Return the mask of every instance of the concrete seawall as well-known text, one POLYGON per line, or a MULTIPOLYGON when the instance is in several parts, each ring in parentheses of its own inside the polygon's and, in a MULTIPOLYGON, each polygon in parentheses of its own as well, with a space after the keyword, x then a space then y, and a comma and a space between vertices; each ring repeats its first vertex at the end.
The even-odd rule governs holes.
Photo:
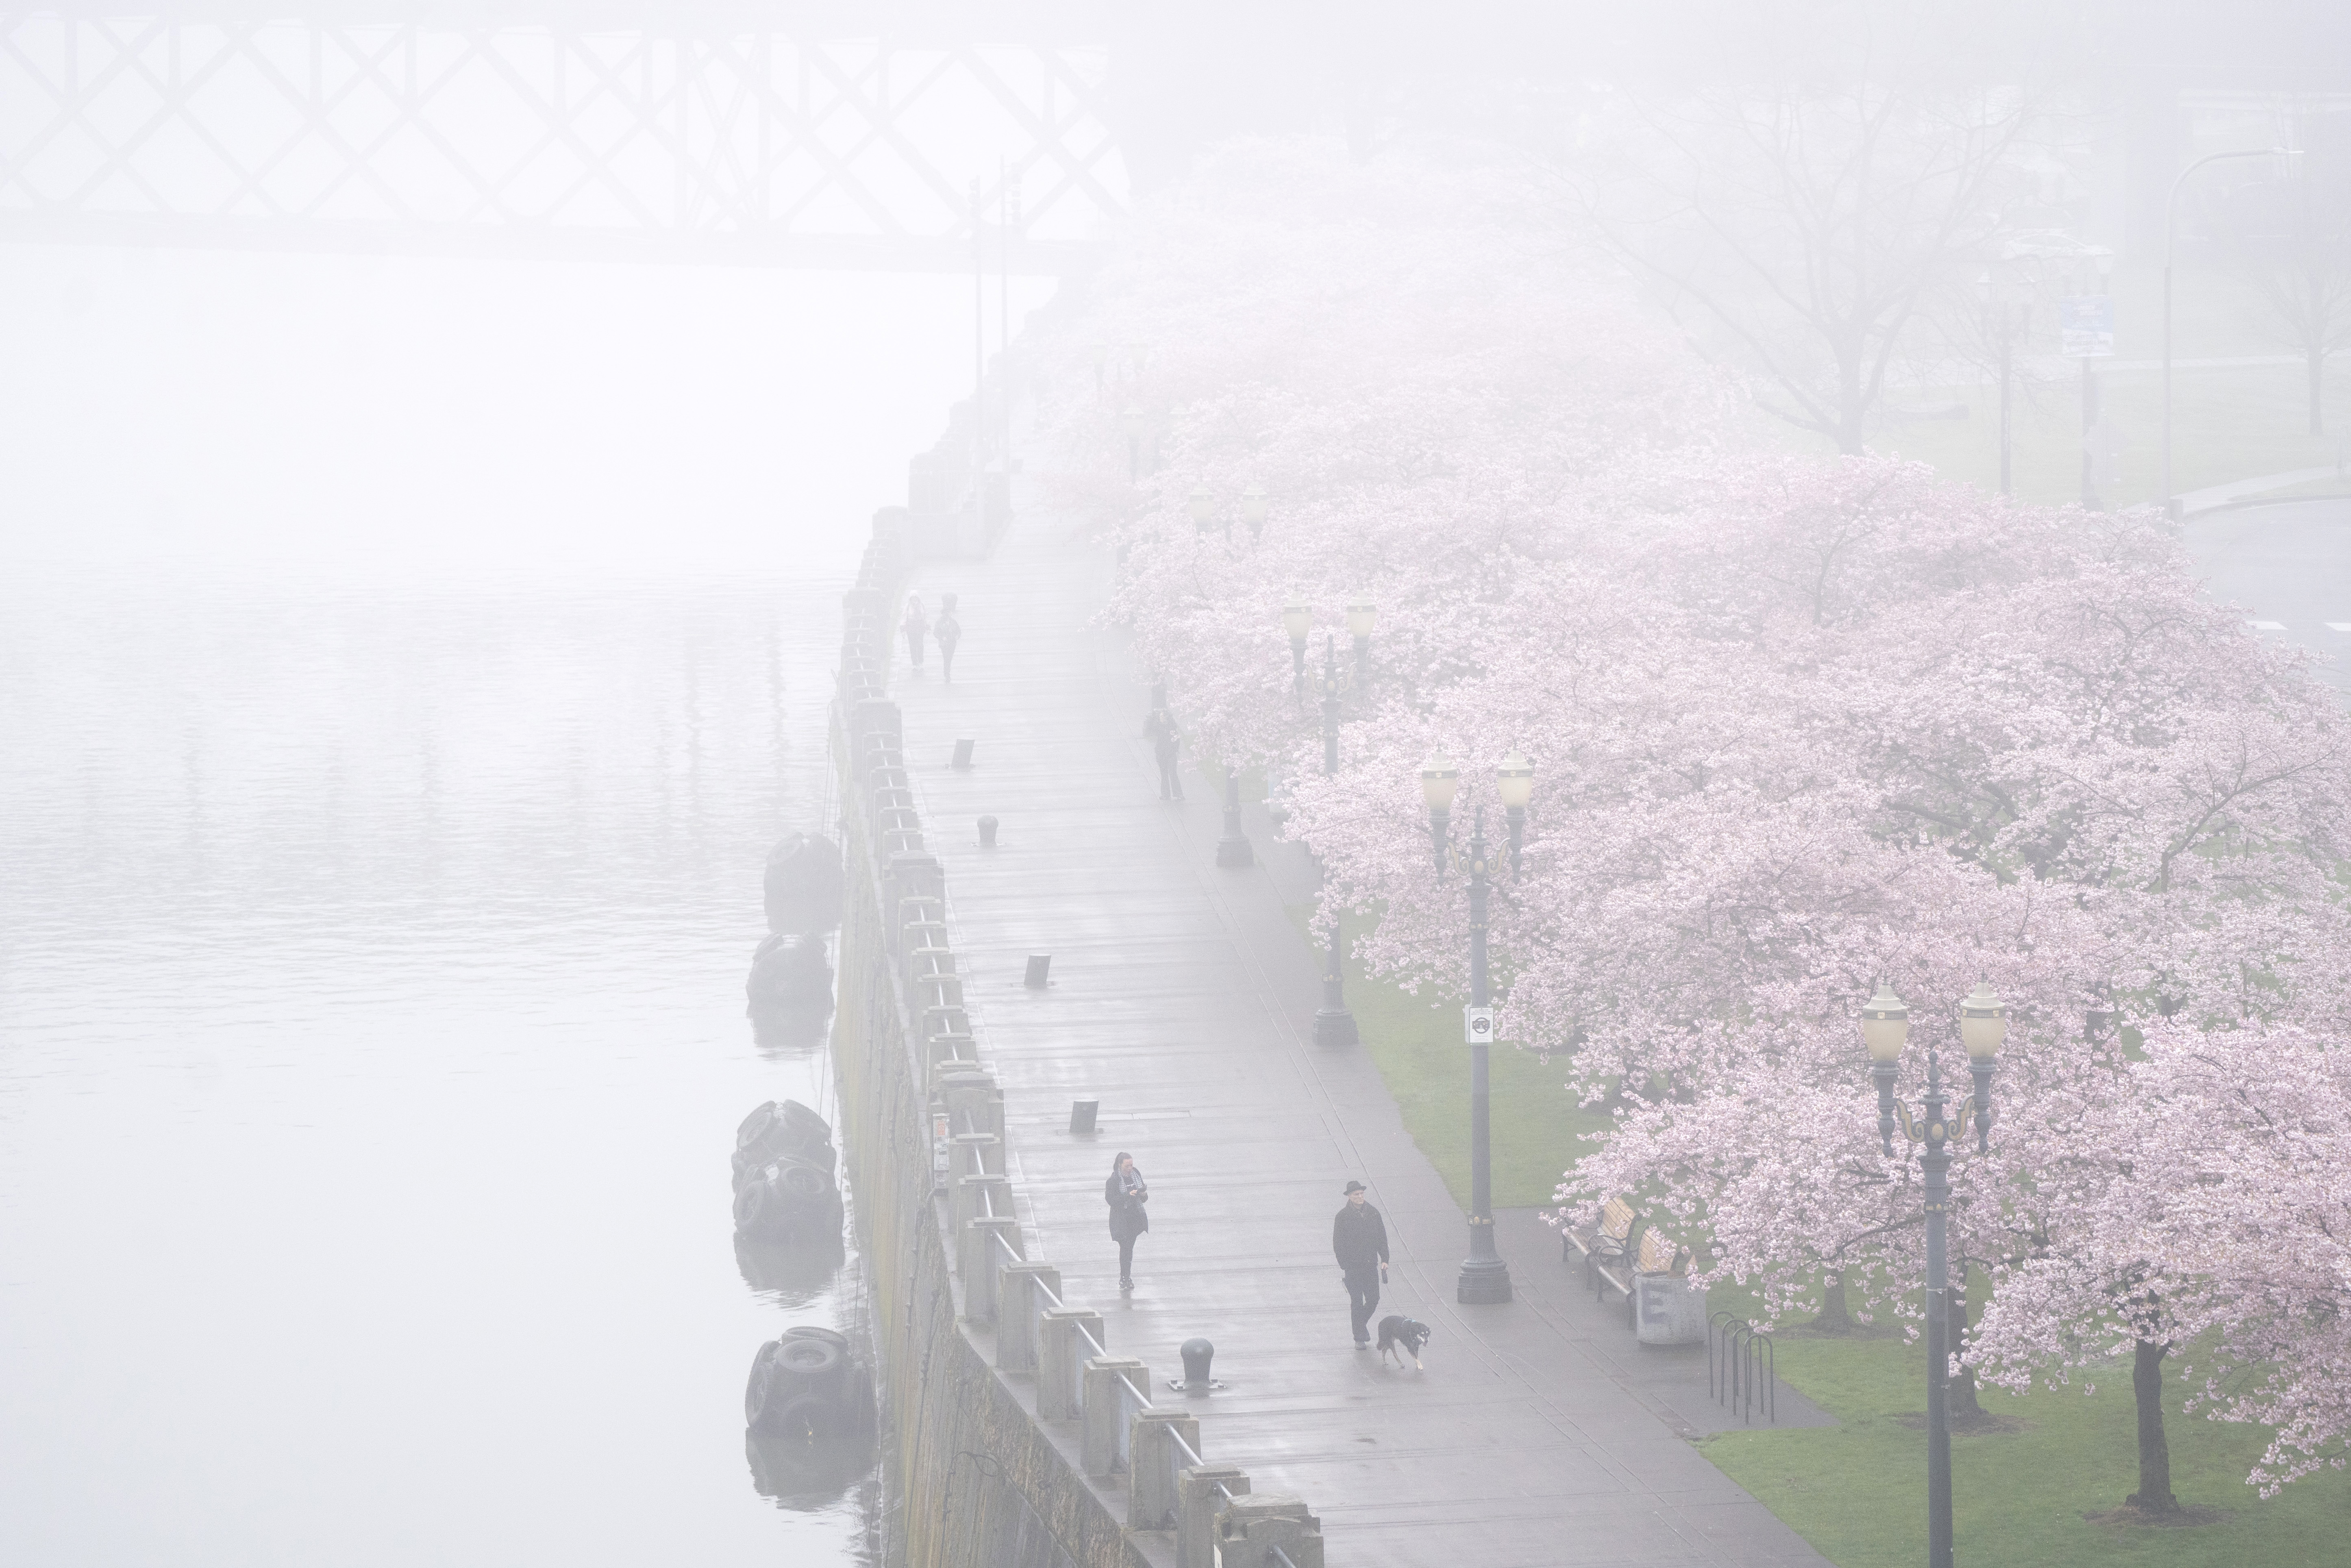
POLYGON ((843 1148, 867 1259, 885 1401, 885 1444, 897 1500, 886 1535, 888 1568, 1321 1568, 1320 1528, 1296 1499, 1249 1496, 1245 1474, 1202 1464, 1197 1423, 1182 1411, 1152 1408, 1145 1371, 1107 1351, 1100 1316, 1063 1295, 1050 1261, 1029 1262, 1006 1163, 1001 1097, 977 1052, 946 927, 944 882, 906 784, 896 707, 886 696, 898 591, 908 567, 903 513, 883 512, 845 611, 842 663, 831 727, 849 873, 834 1045, 840 1072, 843 1148))

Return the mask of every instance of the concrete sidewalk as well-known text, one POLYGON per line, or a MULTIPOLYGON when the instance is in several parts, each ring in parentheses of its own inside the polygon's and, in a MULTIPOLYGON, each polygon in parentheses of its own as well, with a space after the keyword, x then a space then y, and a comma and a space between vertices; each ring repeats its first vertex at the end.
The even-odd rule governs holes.
MULTIPOLYGON (((1162 804, 1142 727, 1147 689, 1113 638, 1091 625, 1111 580, 1106 553, 1042 522, 1018 523, 990 560, 925 565, 914 584, 929 605, 955 591, 965 633, 954 685, 901 668, 893 683, 930 848, 946 867, 950 924, 981 1054, 1004 1088, 1009 1158, 1036 1256, 1062 1269, 1067 1298, 1104 1313, 1110 1351, 1150 1364, 1155 1400, 1196 1412, 1207 1460, 1245 1467, 1256 1490, 1295 1491, 1322 1517, 1333 1564, 1641 1565, 1826 1563, 1690 1447, 1687 1437, 1734 1422, 1706 1396, 1705 1353, 1642 1351, 1615 1304, 1599 1309, 1531 1213, 1504 1213, 1496 1228, 1518 1290, 1510 1305, 1464 1308, 1452 1301, 1465 1217, 1412 1141, 1366 1052, 1316 1051, 1310 1042, 1321 970, 1283 908, 1306 897, 1310 872, 1254 810, 1248 819, 1259 865, 1228 872, 1213 864, 1221 816, 1214 786, 1190 775, 1185 805, 1162 804), (1382 1306, 1434 1325, 1424 1374, 1353 1349, 1329 1228, 1349 1176, 1364 1178, 1387 1218, 1396 1267, 1382 1306), (1134 1295, 1121 1299, 1102 1186, 1119 1150, 1132 1152, 1151 1185, 1151 1231, 1137 1246, 1134 1295), (1224 1391, 1189 1398, 1165 1390, 1183 1340, 1212 1339, 1224 1391), (1100 1132, 1083 1139, 1067 1132, 1071 1100, 1101 1099, 1100 1132), (1023 988, 1029 954, 1051 954, 1051 988, 1023 988), (983 812, 1001 819, 998 846, 981 850, 974 823, 983 812), (977 742, 973 770, 947 767, 956 738, 977 742)), ((1782 1426, 1823 1418, 1782 1387, 1782 1426)))

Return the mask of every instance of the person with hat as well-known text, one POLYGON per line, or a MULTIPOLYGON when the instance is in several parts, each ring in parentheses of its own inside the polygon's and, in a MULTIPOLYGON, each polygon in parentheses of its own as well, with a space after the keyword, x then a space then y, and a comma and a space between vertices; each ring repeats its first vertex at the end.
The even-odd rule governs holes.
POLYGON ((1351 1179, 1343 1187, 1346 1201, 1334 1218, 1333 1249, 1349 1292, 1354 1347, 1366 1350, 1370 1345, 1369 1326, 1380 1298, 1380 1286, 1385 1280, 1390 1250, 1381 1212, 1367 1201, 1367 1190, 1362 1182, 1351 1179))

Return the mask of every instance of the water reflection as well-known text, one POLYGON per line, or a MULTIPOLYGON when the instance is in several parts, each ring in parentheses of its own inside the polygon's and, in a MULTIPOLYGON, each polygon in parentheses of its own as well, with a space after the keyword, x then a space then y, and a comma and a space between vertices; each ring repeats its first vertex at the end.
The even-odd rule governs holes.
POLYGON ((762 866, 779 835, 832 821, 823 719, 840 582, 745 579, 593 589, 50 570, 0 577, 0 1503, 11 1562, 85 1563, 841 1563, 855 1559, 873 1488, 846 1457, 818 1478, 787 1454, 743 1482, 745 1359, 791 1322, 854 1327, 855 1261, 840 1249, 738 1248, 712 1168, 747 1106, 787 1096, 829 1111, 833 1099, 820 1020, 798 1019, 771 1050, 744 1029, 744 958, 763 926, 762 866))

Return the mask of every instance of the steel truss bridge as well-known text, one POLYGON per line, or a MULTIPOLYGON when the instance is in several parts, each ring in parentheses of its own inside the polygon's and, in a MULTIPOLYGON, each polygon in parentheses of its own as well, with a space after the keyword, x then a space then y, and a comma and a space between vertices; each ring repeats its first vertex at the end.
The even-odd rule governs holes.
POLYGON ((1013 42, 987 44, 931 26, 876 36, 869 7, 833 10, 707 0, 438 4, 412 0, 57 0, 30 6, 0 0, 0 240, 967 271, 983 248, 989 266, 1051 272, 1082 265, 1104 223, 1123 210, 1127 180, 1102 98, 1108 48, 1049 28, 1007 26, 1013 42))

